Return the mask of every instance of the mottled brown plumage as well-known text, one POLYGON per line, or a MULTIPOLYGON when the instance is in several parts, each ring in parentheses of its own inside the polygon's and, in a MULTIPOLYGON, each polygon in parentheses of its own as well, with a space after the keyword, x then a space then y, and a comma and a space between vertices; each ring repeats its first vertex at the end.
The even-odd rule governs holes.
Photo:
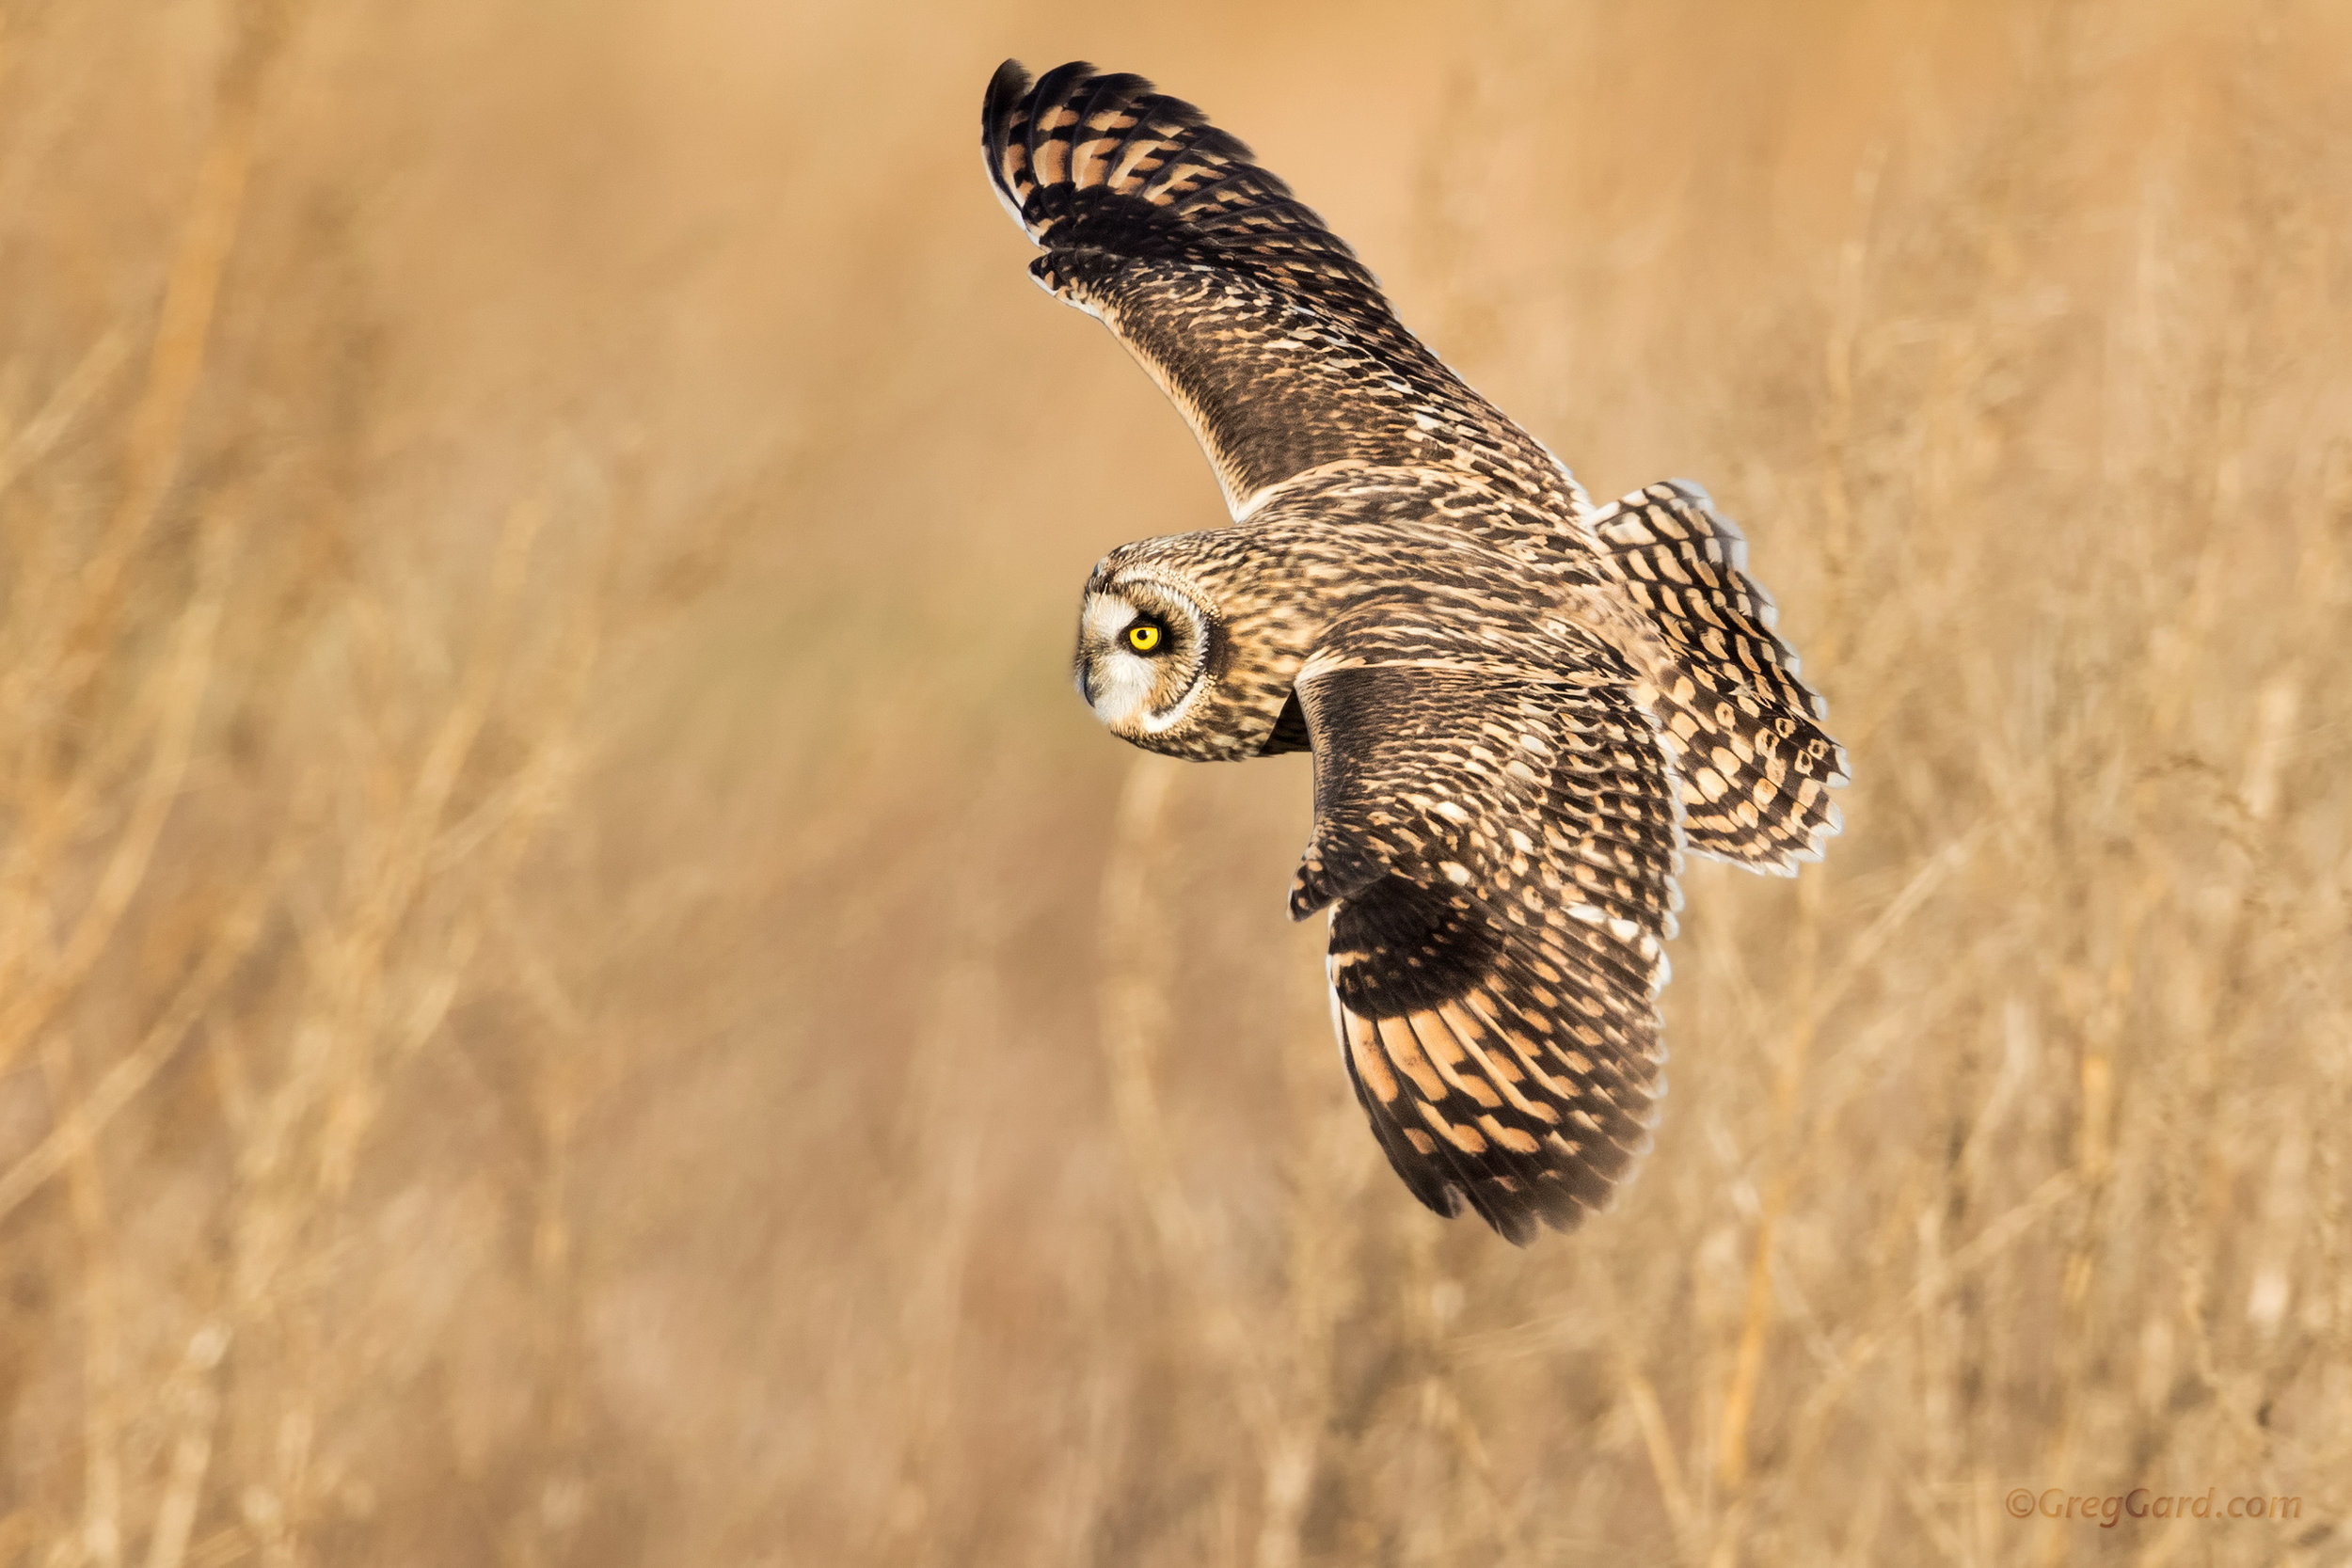
POLYGON ((1845 762, 1745 566, 1742 538, 1692 484, 1657 484, 1597 509, 1552 455, 1461 382, 1398 323, 1372 275, 1243 145, 1140 79, 1067 64, 1034 84, 1010 61, 989 86, 982 135, 990 179, 1042 254, 1031 265, 1042 287, 1104 321, 1171 396, 1209 452, 1234 520, 1231 526, 1120 546, 1099 562, 1083 594, 1075 673, 1081 691, 1117 735, 1155 751, 1204 760, 1312 750, 1317 820, 1292 888, 1294 917, 1330 911, 1329 980, 1343 1058, 1376 1136, 1411 1191, 1441 1214, 1470 1206, 1515 1243, 1598 1209, 1647 1143, 1663 1058, 1656 1011, 1685 847, 1786 873, 1835 832, 1845 762))

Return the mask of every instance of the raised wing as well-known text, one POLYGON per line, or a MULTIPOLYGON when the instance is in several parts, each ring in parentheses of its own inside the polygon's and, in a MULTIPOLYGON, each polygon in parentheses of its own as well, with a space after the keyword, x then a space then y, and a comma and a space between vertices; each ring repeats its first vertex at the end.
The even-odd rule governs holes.
POLYGON ((1343 1056, 1361 1104, 1393 1167, 1424 1205, 1451 1216, 1466 1202, 1509 1241, 1525 1244, 1544 1223, 1566 1230, 1600 1206, 1646 1145, 1664 1059, 1654 999, 1668 972, 1662 942, 1673 933, 1677 846, 1675 807, 1655 730, 1622 686, 1537 680, 1479 672, 1465 658, 1311 667, 1297 688, 1315 752, 1316 824, 1291 896, 1295 917, 1332 908, 1328 973, 1343 1056))
POLYGON ((1044 254, 1030 268, 1044 288, 1104 321, 1178 404, 1208 453, 1235 518, 1246 517, 1286 480, 1338 465, 1449 469, 1563 515, 1583 510, 1584 495, 1553 456, 1460 381, 1398 323, 1371 272, 1241 142, 1212 126, 1193 105, 1155 93, 1143 78, 1064 64, 1032 85, 1018 62, 1007 61, 992 81, 983 110, 983 143, 989 175, 1006 204, 1044 254))

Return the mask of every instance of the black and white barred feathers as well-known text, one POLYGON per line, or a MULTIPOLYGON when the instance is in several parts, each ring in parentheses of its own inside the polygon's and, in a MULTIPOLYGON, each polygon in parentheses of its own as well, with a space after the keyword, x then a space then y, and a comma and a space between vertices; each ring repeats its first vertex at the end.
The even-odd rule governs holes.
POLYGON ((1241 143, 1140 78, 1067 64, 1036 80, 1009 61, 989 86, 981 126, 988 176, 1041 254, 1030 269, 1044 289, 1103 321, 1169 394, 1200 438, 1225 491, 1232 525, 1119 546, 1098 564, 1084 591, 1074 675, 1081 693, 1116 734, 1150 750, 1207 760, 1312 750, 1316 820, 1290 895, 1295 918, 1329 911, 1331 1000, 1343 1059, 1375 1136, 1415 1196, 1443 1215, 1468 1206, 1518 1243, 1598 1210, 1647 1144, 1664 1061, 1656 1008, 1686 848, 1787 874, 1836 832, 1846 761, 1745 563, 1742 536, 1688 483, 1659 483, 1597 508, 1551 453, 1465 385, 1399 323, 1371 271, 1241 143))

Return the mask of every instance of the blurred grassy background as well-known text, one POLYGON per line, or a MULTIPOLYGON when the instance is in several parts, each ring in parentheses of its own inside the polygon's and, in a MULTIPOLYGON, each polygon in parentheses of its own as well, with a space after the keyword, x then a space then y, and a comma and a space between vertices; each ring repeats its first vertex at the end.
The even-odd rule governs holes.
POLYGON ((2352 13, 2335 0, 1869 0, 1209 5, 1121 16, 1038 4, 868 10, 786 3, 0 0, 0 1561, 47 1564, 2336 1562, 2352 1561, 2351 950, 2352 13), (1738 516, 1855 762, 1846 835, 1796 884, 1696 865, 1667 1004, 1674 1090, 1654 1156, 1612 1216, 1524 1253, 1422 1212, 1385 1170, 1332 1059, 1313 929, 1280 913, 1310 804, 1300 758, 1216 769, 1142 759, 1102 734, 1066 686, 1075 588, 1110 544, 1217 521, 1216 491, 1174 413, 1096 326, 1035 292, 973 147, 980 87, 1005 55, 1143 71, 1239 132, 1367 255, 1415 327, 1605 494, 1687 474, 1738 516), (2011 1487, 2101 1494, 2299 1496, 2293 1520, 2090 1526, 2006 1516, 2011 1487))

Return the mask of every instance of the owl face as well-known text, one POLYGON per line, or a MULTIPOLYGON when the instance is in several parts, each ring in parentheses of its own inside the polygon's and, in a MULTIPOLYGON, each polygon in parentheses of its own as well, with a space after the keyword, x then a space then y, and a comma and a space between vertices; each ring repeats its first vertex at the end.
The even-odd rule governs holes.
POLYGON ((1079 692, 1107 727, 1123 738, 1148 749, 1184 753, 1188 734, 1198 728, 1216 682, 1216 669, 1225 641, 1223 629, 1199 587, 1165 568, 1137 566, 1095 573, 1083 598, 1073 673, 1079 692))
POLYGON ((1146 750, 1200 760, 1235 760, 1299 747, 1273 740, 1292 695, 1295 674, 1326 621, 1315 600, 1301 594, 1284 549, 1268 550, 1262 528, 1212 531, 1136 541, 1115 548, 1095 566, 1083 594, 1073 673, 1079 692, 1112 733, 1146 750))

